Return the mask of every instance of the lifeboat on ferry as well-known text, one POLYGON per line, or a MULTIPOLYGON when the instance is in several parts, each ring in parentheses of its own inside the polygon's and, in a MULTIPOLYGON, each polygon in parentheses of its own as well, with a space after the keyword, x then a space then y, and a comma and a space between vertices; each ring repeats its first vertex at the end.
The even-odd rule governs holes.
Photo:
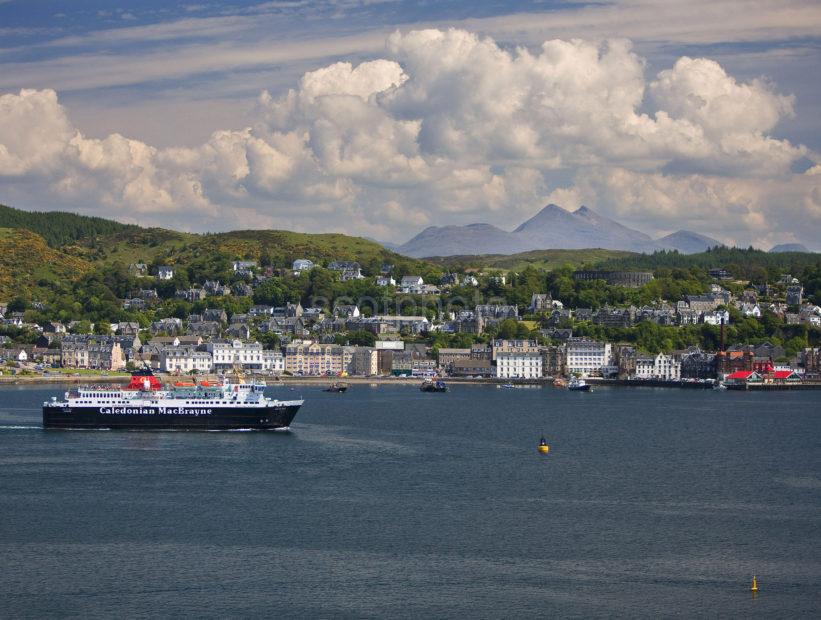
POLYGON ((132 372, 130 382, 123 390, 148 391, 156 391, 161 390, 162 387, 159 381, 154 375, 150 368, 148 367, 132 372))

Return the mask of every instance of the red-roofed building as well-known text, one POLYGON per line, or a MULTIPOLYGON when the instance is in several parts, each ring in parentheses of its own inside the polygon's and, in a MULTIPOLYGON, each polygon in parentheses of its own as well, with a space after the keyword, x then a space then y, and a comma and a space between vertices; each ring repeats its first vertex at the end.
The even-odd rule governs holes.
POLYGON ((777 370, 765 376, 765 383, 796 383, 801 382, 801 378, 798 374, 791 370, 777 370))
POLYGON ((730 374, 725 377, 725 383, 738 386, 750 383, 761 383, 763 380, 762 376, 756 371, 740 370, 741 371, 736 371, 730 374))

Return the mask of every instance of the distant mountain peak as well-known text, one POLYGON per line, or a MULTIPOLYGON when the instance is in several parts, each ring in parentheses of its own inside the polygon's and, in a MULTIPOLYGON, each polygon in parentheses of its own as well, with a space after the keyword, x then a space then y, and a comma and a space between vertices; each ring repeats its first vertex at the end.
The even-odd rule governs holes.
POLYGON ((770 253, 793 252, 802 252, 806 253, 811 251, 807 247, 802 244, 798 243, 787 243, 783 244, 779 244, 773 247, 769 251, 770 253))
POLYGON ((573 249, 596 248, 648 252, 659 249, 649 236, 600 215, 584 205, 572 212, 552 203, 545 206, 510 233, 488 224, 473 224, 462 226, 429 227, 399 248, 399 252, 414 257, 460 255, 484 253, 511 254, 530 250, 551 249, 573 249))
POLYGON ((720 242, 710 237, 688 230, 680 230, 658 239, 655 242, 666 249, 673 249, 686 254, 705 252, 708 248, 722 245, 720 242))

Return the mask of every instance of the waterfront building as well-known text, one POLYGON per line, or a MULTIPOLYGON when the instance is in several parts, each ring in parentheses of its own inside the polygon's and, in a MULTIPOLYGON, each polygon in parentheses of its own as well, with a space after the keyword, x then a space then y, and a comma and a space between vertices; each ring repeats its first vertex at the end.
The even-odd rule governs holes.
POLYGON ((566 369, 566 349, 565 345, 560 345, 556 346, 552 346, 543 347, 541 351, 542 357, 542 370, 544 376, 553 377, 564 376, 566 369))
POLYGON ((453 361, 449 374, 455 377, 481 377, 486 378, 495 376, 495 369, 491 364, 490 359, 478 359, 473 358, 469 359, 461 359, 453 361))
POLYGON ((663 353, 660 353, 654 356, 642 356, 636 358, 635 371, 635 377, 639 379, 652 379, 668 381, 677 381, 681 379, 681 361, 663 353))
POLYGON ((311 375, 340 374, 344 369, 343 347, 335 344, 322 344, 308 340, 294 340, 285 347, 285 370, 293 374, 311 375))
POLYGON ((165 347, 160 354, 160 369, 166 372, 172 373, 187 374, 193 372, 206 373, 210 372, 212 365, 212 355, 206 351, 200 351, 193 347, 184 346, 180 347, 172 347, 165 347))
POLYGON ((351 373, 355 375, 364 376, 375 376, 379 374, 379 359, 378 352, 375 348, 367 347, 353 347, 351 363, 351 373))
POLYGON ((440 368, 449 369, 455 361, 469 359, 471 358, 471 348, 440 348, 437 353, 437 359, 440 368))
POLYGON ((262 355, 262 370, 265 372, 278 375, 283 373, 285 369, 285 360, 284 356, 280 350, 263 350, 262 355))
POLYGON ((492 359, 496 360, 499 354, 514 353, 537 353, 540 351, 538 341, 530 339, 498 339, 493 341, 492 348, 492 359))
POLYGON ((496 354, 496 377, 508 379, 511 378, 532 379, 539 378, 542 376, 542 370, 543 366, 541 353, 536 352, 500 352, 496 354))
POLYGON ((609 376, 618 372, 618 368, 614 365, 611 343, 573 337, 567 341, 567 372, 572 374, 609 376))
POLYGON ((206 344, 206 350, 213 356, 213 367, 215 371, 229 370, 238 365, 247 370, 263 370, 263 348, 259 342, 247 343, 237 339, 231 340, 215 340, 206 344))

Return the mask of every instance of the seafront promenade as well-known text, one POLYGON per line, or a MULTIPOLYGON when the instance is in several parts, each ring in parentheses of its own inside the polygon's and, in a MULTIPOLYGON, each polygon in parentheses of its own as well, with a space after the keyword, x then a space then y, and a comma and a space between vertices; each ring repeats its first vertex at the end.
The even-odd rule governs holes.
MULTIPOLYGON (((276 376, 248 373, 245 379, 265 381, 269 386, 290 385, 326 386, 331 383, 341 381, 353 385, 418 385, 423 381, 423 377, 391 376, 296 376, 286 375, 276 376)), ((0 385, 24 385, 119 384, 126 385, 129 381, 130 375, 126 373, 113 374, 109 373, 72 375, 64 373, 46 375, 0 375, 0 385)), ((603 378, 584 378, 589 384, 601 386, 636 388, 712 389, 715 383, 706 381, 669 381, 649 379, 604 379, 603 378)), ((554 377, 544 377, 528 379, 445 377, 445 381, 450 384, 475 385, 509 385, 525 387, 553 386, 554 377)), ((752 391, 791 390, 821 390, 821 381, 805 381, 797 384, 749 384, 746 389, 752 391)), ((180 381, 189 382, 194 379, 190 376, 158 373, 157 378, 164 384, 180 381)), ((222 380, 218 375, 203 375, 195 377, 197 382, 214 382, 222 380)))

